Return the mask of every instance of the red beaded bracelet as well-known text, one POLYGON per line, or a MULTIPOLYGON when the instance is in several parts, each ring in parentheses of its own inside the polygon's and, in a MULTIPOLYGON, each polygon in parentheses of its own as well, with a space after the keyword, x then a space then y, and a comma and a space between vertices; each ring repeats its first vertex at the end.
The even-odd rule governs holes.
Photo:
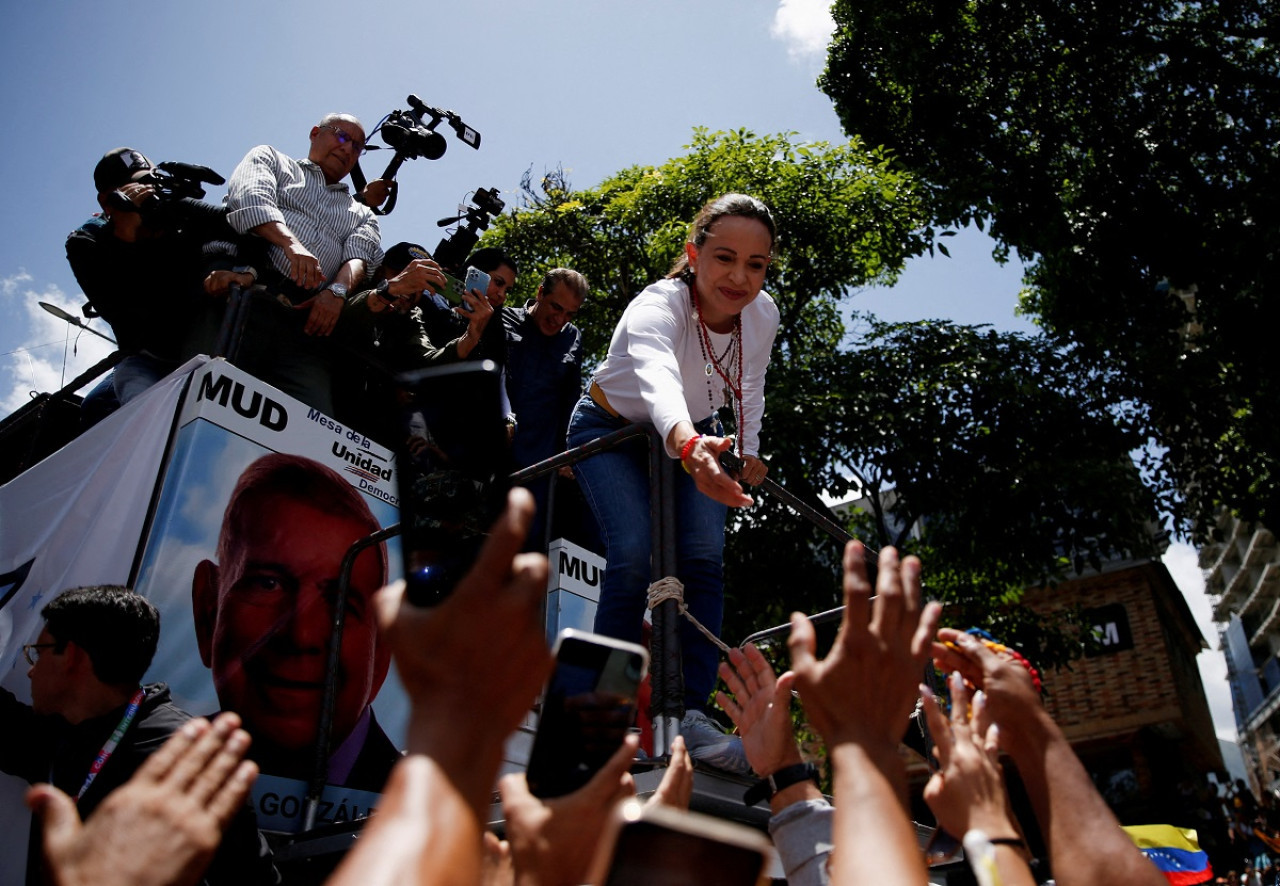
MULTIPOLYGON (((691 452, 693 447, 703 436, 702 434, 696 434, 687 441, 683 446, 680 453, 680 459, 682 463, 686 462, 691 452)), ((687 465, 685 470, 688 470, 687 465)))

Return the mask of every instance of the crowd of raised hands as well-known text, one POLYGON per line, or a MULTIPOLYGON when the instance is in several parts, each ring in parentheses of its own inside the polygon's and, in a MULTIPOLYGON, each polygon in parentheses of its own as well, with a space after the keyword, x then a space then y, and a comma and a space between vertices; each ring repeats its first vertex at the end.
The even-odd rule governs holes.
MULTIPOLYGON (((853 541, 844 553, 844 619, 829 654, 818 659, 813 625, 799 613, 793 616, 789 647, 792 668, 779 676, 755 646, 733 651, 720 672, 727 688, 717 700, 738 727, 749 762, 758 775, 768 776, 803 762, 790 719, 792 695, 798 692, 806 720, 823 740, 834 776, 831 802, 807 779, 784 786, 771 797, 770 833, 790 884, 927 884, 927 864, 907 808, 906 765, 898 744, 919 697, 935 744, 936 769, 924 792, 941 828, 959 838, 986 838, 972 858, 980 882, 1019 886, 1036 883, 1020 825, 1011 814, 1000 763, 1002 754, 1016 767, 1031 802, 1058 885, 1161 884, 1166 880, 1126 836, 1040 700, 1027 668, 963 631, 938 627, 940 606, 920 600, 920 561, 887 548, 880 554, 875 588, 868 580, 862 545, 853 541), (920 681, 930 661, 948 675, 949 713, 920 681)), ((533 510, 528 492, 516 489, 473 570, 446 601, 431 609, 409 606, 398 583, 378 595, 379 618, 412 705, 405 757, 396 765, 376 812, 329 881, 340 886, 398 884, 577 884, 586 882, 614 806, 636 794, 630 770, 638 745, 631 736, 586 786, 567 796, 544 800, 531 795, 521 773, 498 778, 505 741, 530 709, 552 667, 541 610, 548 572, 544 556, 519 553, 533 510), (495 782, 505 815, 504 840, 485 829, 495 782)), ((196 884, 228 823, 245 800, 257 769, 243 759, 250 740, 233 713, 193 720, 82 824, 69 797, 46 785, 32 788, 27 801, 42 819, 45 858, 57 884, 196 884)), ((694 768, 677 736, 662 783, 647 802, 687 810, 693 788, 694 768)))

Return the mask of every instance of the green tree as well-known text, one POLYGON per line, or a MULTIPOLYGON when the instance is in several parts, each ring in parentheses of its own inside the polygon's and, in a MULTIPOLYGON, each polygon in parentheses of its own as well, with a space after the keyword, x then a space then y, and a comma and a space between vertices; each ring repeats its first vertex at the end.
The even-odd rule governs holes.
POLYGON ((885 147, 926 186, 936 224, 989 224, 1003 256, 1013 249, 1030 261, 1028 308, 1050 332, 1074 341, 1085 357, 1116 366, 1152 423, 1165 488, 1187 495, 1165 499, 1174 517, 1204 529, 1220 504, 1252 519, 1280 514, 1280 427, 1273 404, 1280 393, 1280 363, 1258 342, 1277 328, 1279 204, 1274 195, 1280 164, 1280 8, 1270 0, 1066 2, 1062 0, 903 2, 836 0, 837 31, 821 86, 833 99, 846 131, 885 147))

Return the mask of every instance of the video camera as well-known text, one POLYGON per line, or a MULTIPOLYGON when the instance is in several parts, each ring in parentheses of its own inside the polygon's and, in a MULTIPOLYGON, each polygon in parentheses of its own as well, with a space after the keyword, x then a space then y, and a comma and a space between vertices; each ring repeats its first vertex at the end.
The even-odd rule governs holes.
MULTIPOLYGON (((435 129, 445 121, 461 141, 478 150, 481 143, 481 134, 465 123, 457 113, 451 110, 444 110, 428 105, 415 95, 409 95, 406 100, 409 110, 394 110, 384 117, 369 135, 369 140, 377 133, 395 153, 380 179, 391 181, 405 160, 423 158, 435 160, 443 156, 447 148, 447 139, 435 129)), ((368 183, 358 163, 350 173, 357 192, 362 191, 368 183)), ((395 207, 396 192, 392 190, 385 209, 373 209, 379 215, 389 214, 395 207)), ((367 144, 366 150, 376 150, 379 146, 367 144)))
POLYGON ((159 163, 150 173, 137 180, 152 187, 153 191, 140 205, 136 205, 117 190, 110 195, 109 201, 122 210, 140 212, 146 220, 154 222, 182 218, 182 200, 201 200, 206 194, 203 184, 222 185, 226 180, 210 168, 202 165, 171 161, 159 163))
POLYGON ((465 207, 461 215, 439 220, 437 226, 444 227, 459 222, 463 222, 456 230, 441 240, 433 253, 433 259, 445 269, 456 273, 463 265, 478 241, 480 232, 488 228, 491 220, 504 210, 506 204, 499 198, 497 188, 480 188, 475 191, 471 201, 473 205, 465 207))

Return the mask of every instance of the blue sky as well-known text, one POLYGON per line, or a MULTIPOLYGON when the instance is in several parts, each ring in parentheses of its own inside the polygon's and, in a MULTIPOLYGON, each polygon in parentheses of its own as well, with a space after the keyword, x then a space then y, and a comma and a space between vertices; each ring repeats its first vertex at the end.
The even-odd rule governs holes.
MULTIPOLYGON (((7 203, 0 228, 0 416, 24 403, 32 390, 49 392, 109 352, 111 346, 89 335, 68 336, 71 327, 36 307, 43 299, 77 314, 83 299, 64 258, 64 237, 97 210, 91 172, 101 153, 123 144, 137 148, 153 159, 202 163, 227 176, 249 147, 266 143, 298 156, 306 153, 308 128, 327 111, 355 112, 370 127, 413 92, 429 104, 455 111, 483 136, 479 152, 451 137, 442 159, 410 161, 401 169, 399 207, 382 222, 384 243, 410 238, 432 248, 444 233, 434 222, 453 214, 477 187, 496 187, 511 207, 522 174, 564 167, 575 186, 586 187, 631 164, 656 164, 681 153, 695 127, 797 133, 804 139, 839 141, 845 139, 829 99, 815 87, 832 25, 821 0, 653 0, 641 4, 616 0, 476 0, 447 3, 228 0, 208 3, 64 2, 8 5, 0 38, 0 117, 9 125, 2 177, 7 203)), ((968 230, 949 243, 953 258, 916 259, 893 289, 873 288, 854 295, 850 306, 894 320, 944 318, 1028 332, 1030 325, 1015 315, 1021 268, 995 264, 985 236, 968 230)), ((1220 732, 1233 732, 1223 668, 1204 663, 1215 654, 1200 656, 1220 732)), ((1199 618, 1208 609, 1193 552, 1169 563, 1199 618)), ((389 152, 369 156, 363 165, 370 179, 383 169, 389 152)), ((1216 635, 1201 621, 1212 645, 1216 635)))

